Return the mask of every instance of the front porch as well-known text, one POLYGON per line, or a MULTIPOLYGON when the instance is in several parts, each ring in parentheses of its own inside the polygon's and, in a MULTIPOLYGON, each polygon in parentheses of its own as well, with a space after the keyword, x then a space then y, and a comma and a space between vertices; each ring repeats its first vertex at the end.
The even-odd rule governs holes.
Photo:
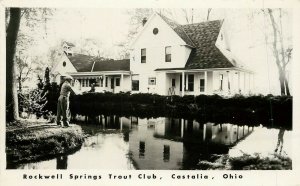
POLYGON ((200 94, 209 95, 216 94, 223 95, 246 94, 250 94, 253 89, 254 85, 254 77, 253 73, 239 69, 216 69, 212 70, 176 70, 161 72, 159 73, 165 73, 166 89, 165 95, 178 95, 182 96, 187 95, 202 95, 200 94))
POLYGON ((73 73, 75 74, 70 73, 70 75, 74 78, 73 85, 75 88, 81 92, 86 92, 91 91, 92 86, 94 86, 95 90, 95 92, 111 92, 115 93, 130 91, 130 73, 128 72, 101 72, 96 73, 73 73))

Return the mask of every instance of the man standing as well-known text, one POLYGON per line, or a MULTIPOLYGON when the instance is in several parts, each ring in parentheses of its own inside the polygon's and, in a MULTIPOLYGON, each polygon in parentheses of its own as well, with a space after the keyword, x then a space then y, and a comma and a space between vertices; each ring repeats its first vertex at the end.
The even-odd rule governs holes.
POLYGON ((69 75, 64 75, 64 82, 61 87, 60 94, 60 95, 58 99, 57 110, 57 125, 62 126, 61 123, 61 117, 62 115, 63 126, 68 127, 69 127, 70 114, 69 105, 69 97, 71 92, 75 93, 70 84, 73 78, 69 75))

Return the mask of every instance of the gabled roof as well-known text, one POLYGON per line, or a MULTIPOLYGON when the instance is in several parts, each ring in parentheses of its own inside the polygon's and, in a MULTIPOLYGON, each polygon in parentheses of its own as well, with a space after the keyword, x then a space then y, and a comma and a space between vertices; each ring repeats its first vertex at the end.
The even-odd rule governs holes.
POLYGON ((102 71, 130 71, 130 60, 128 59, 124 59, 122 60, 116 60, 96 61, 93 70, 93 72, 102 71))
POLYGON ((182 40, 184 40, 184 42, 188 45, 192 47, 195 47, 195 45, 193 41, 189 38, 185 31, 182 27, 183 26, 174 21, 160 14, 157 14, 173 29, 182 40))
POLYGON ((73 65, 77 71, 78 72, 91 72, 94 62, 97 58, 96 57, 80 54, 75 53, 72 55, 67 55, 68 58, 73 65))
POLYGON ((234 67, 233 63, 229 61, 217 47, 216 44, 217 39, 222 26, 223 21, 219 20, 211 21, 193 24, 181 25, 187 35, 193 42, 196 46, 192 50, 188 60, 185 66, 186 69, 194 69, 217 68, 227 68, 234 67))
POLYGON ((218 68, 226 68, 235 67, 234 63, 230 62, 217 47, 216 44, 217 39, 222 26, 223 21, 221 20, 210 21, 192 24, 181 25, 170 19, 164 16, 159 14, 162 19, 186 42, 186 44, 192 47, 192 50, 188 60, 185 66, 186 69, 195 69, 218 68))
POLYGON ((129 59, 119 60, 113 60, 111 59, 103 60, 97 57, 80 54, 75 54, 67 56, 77 71, 78 72, 89 72, 108 71, 128 71, 130 70, 129 59))

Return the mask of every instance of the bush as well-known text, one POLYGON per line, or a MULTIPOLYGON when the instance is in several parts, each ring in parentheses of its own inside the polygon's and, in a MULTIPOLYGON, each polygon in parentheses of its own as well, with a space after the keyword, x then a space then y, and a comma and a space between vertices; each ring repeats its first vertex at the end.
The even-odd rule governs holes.
POLYGON ((237 124, 246 124, 255 125, 262 124, 271 127, 284 127, 291 130, 292 124, 292 97, 286 96, 274 96, 270 95, 266 96, 261 95, 245 97, 246 96, 237 95, 231 98, 224 98, 218 95, 208 95, 190 96, 190 95, 182 97, 178 96, 163 96, 155 94, 145 94, 141 93, 137 94, 123 93, 119 93, 115 94, 107 92, 105 93, 88 93, 81 95, 71 96, 70 107, 73 115, 80 114, 78 115, 95 116, 103 114, 108 115, 112 115, 116 114, 121 115, 129 115, 147 117, 167 117, 165 116, 188 118, 204 122, 229 122, 237 124))

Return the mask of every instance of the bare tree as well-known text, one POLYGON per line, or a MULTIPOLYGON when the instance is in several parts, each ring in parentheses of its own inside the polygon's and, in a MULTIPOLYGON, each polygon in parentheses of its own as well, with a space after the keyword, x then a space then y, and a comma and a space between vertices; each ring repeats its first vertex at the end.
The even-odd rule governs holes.
POLYGON ((272 51, 275 58, 275 62, 278 70, 279 76, 280 87, 281 95, 290 95, 290 92, 288 83, 286 75, 286 68, 288 64, 289 64, 291 60, 291 56, 293 48, 291 47, 285 47, 284 44, 283 34, 282 23, 282 10, 280 9, 275 10, 271 9, 266 9, 268 10, 263 10, 265 16, 269 18, 271 25, 273 37, 272 38, 272 42, 271 47, 272 45, 272 51), (274 14, 276 13, 273 11, 277 11, 278 17, 276 21, 274 14))
POLYGON ((25 81, 29 79, 29 75, 32 71, 33 69, 31 63, 28 62, 28 56, 24 56, 22 59, 20 54, 19 57, 16 61, 18 73, 17 78, 19 89, 20 92, 22 92, 22 86, 25 81))
POLYGON ((205 20, 209 21, 210 15, 212 8, 208 8, 207 13, 207 19, 205 20))
POLYGON ((194 9, 182 9, 183 15, 187 24, 192 24, 194 21, 194 9))

